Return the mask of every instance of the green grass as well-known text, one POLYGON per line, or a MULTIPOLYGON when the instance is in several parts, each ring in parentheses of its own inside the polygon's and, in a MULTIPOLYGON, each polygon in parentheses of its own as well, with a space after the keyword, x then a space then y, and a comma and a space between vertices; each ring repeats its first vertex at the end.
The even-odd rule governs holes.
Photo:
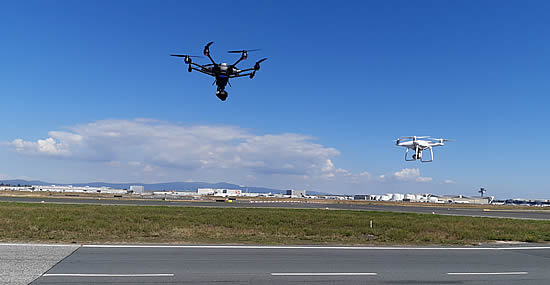
POLYGON ((0 203, 0 241, 79 243, 210 243, 267 244, 344 244, 348 245, 371 244, 429 244, 452 245, 477 244, 497 240, 535 242, 550 242, 550 222, 504 219, 446 216, 422 214, 304 209, 281 209, 166 207, 43 204, 8 203, 0 203), (373 229, 368 225, 372 219, 374 224, 373 229))

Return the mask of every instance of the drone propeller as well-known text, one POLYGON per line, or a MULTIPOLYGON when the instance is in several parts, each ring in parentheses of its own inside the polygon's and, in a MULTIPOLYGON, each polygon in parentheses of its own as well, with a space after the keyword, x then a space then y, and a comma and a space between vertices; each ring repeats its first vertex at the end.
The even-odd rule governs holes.
POLYGON ((260 69, 260 63, 268 59, 266 58, 264 58, 256 62, 254 66, 254 70, 257 71, 260 69))
POLYGON ((264 58, 256 62, 253 68, 255 70, 249 75, 250 79, 252 79, 255 75, 255 74, 259 69, 260 71, 260 63, 268 59, 266 58, 264 58))
POLYGON ((233 50, 227 52, 229 53, 238 53, 249 52, 260 51, 260 49, 252 49, 248 50, 233 50))
POLYGON ((202 56, 185 55, 176 54, 171 54, 171 56, 179 57, 183 57, 198 58, 202 58, 202 56))
POLYGON ((172 54, 171 56, 179 57, 183 57, 186 64, 191 64, 192 62, 191 58, 201 58, 201 56, 186 55, 176 54, 172 54))
POLYGON ((209 44, 208 42, 204 48, 203 53, 205 56, 209 56, 209 47, 215 42, 209 42, 209 44))
POLYGON ((430 136, 408 136, 404 137, 399 138, 401 139, 417 139, 430 138, 430 136))
POLYGON ((242 53, 241 59, 239 59, 239 61, 237 63, 241 60, 246 60, 247 58, 248 51, 249 52, 258 51, 261 49, 253 49, 249 50, 232 50, 227 52, 230 53, 242 53))

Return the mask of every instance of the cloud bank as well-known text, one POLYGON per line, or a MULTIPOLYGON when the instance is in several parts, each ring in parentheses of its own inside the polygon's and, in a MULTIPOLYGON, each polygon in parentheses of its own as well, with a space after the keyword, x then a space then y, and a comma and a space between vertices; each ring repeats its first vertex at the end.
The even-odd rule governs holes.
POLYGON ((145 180, 157 179, 168 180, 204 179, 208 181, 230 181, 242 183, 254 183, 270 187, 282 187, 282 185, 328 190, 338 193, 342 184, 346 184, 359 189, 365 189, 367 183, 423 183, 432 182, 432 177, 421 177, 419 168, 407 168, 375 178, 368 172, 353 173, 348 170, 336 167, 332 160, 341 154, 337 149, 316 143, 312 137, 305 135, 292 133, 270 134, 256 134, 249 130, 234 126, 200 125, 186 125, 148 119, 120 120, 112 120, 97 121, 70 127, 63 131, 50 131, 47 138, 30 141, 19 138, 8 143, 16 152, 25 155, 95 163, 113 170, 113 175, 117 174, 126 179, 128 172, 145 180), (326 189, 325 185, 331 185, 331 189, 326 189))
POLYGON ((239 127, 229 126, 211 126, 207 125, 187 126, 152 120, 138 119, 134 120, 105 120, 72 127, 67 131, 49 131, 49 137, 35 141, 26 141, 22 139, 15 139, 11 144, 18 153, 72 159, 108 162, 112 164, 125 164, 133 166, 154 167, 171 167, 184 169, 233 168, 247 169, 255 173, 274 174, 307 175, 321 174, 325 176, 333 176, 341 170, 334 167, 331 159, 341 153, 335 149, 313 143, 311 137, 290 133, 257 135, 239 127))

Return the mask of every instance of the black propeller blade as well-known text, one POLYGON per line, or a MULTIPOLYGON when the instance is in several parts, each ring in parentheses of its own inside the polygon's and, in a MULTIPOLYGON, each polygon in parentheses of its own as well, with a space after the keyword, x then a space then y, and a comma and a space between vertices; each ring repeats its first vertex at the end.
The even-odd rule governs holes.
POLYGON ((204 48, 203 53, 205 56, 209 56, 209 49, 210 45, 211 45, 215 42, 209 42, 204 48))
POLYGON ((171 54, 171 56, 180 57, 185 57, 198 58, 202 58, 202 56, 185 55, 178 54, 171 54))
POLYGON ((233 50, 227 52, 229 53, 237 53, 250 52, 259 51, 262 49, 252 49, 248 50, 233 50))
POLYGON ((191 58, 200 58, 201 56, 182 55, 180 54, 172 54, 171 56, 179 57, 183 57, 186 64, 191 64, 192 62, 191 58))
POLYGON ((260 63, 268 59, 266 58, 264 58, 260 60, 255 63, 254 67, 254 71, 256 71, 260 70, 260 63))

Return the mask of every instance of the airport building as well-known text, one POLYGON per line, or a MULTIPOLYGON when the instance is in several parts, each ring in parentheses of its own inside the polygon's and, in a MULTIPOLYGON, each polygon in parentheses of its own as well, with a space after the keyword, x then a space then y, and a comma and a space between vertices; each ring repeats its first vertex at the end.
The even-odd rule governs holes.
POLYGON ((223 197, 236 196, 241 196, 242 192, 242 190, 238 189, 223 189, 203 188, 198 188, 197 193, 197 194, 202 195, 206 195, 223 197))
POLYGON ((290 198, 302 198, 306 197, 306 190, 287 190, 286 193, 287 196, 290 196, 290 198))
POLYGON ((493 196, 479 197, 469 197, 461 195, 444 195, 422 194, 410 194, 393 193, 389 194, 384 194, 380 195, 376 194, 370 195, 355 195, 354 200, 382 201, 409 202, 432 203, 443 203, 466 204, 489 204, 493 201, 494 197, 493 196))
POLYGON ((129 189, 131 193, 136 194, 143 194, 144 192, 144 186, 141 186, 134 185, 130 186, 130 189, 129 189))
POLYGON ((440 195, 435 197, 439 198, 437 199, 444 203, 463 204, 489 204, 493 201, 494 197, 493 196, 477 197, 469 197, 461 195, 440 195))
POLYGON ((240 189, 226 189, 200 188, 196 191, 158 191, 144 192, 144 186, 138 185, 132 185, 129 190, 123 189, 115 189, 108 187, 79 186, 65 185, 35 185, 31 186, 27 185, 22 186, 0 185, 0 191, 48 192, 69 193, 114 194, 115 196, 132 193, 137 194, 142 198, 152 199, 169 196, 176 198, 191 197, 194 199, 203 199, 199 196, 228 197, 255 197, 278 198, 295 198, 337 200, 376 201, 411 202, 420 203, 472 204, 483 205, 491 204, 500 205, 514 205, 544 207, 550 207, 550 199, 517 199, 494 200, 494 196, 476 196, 472 197, 461 195, 446 195, 399 193, 377 194, 360 194, 352 196, 346 195, 313 195, 307 196, 305 190, 288 190, 282 193, 254 193, 244 192, 240 189))
POLYGON ((198 196, 197 192, 181 191, 154 191, 150 193, 154 196, 157 195, 161 195, 168 196, 166 195, 175 196, 198 196))
POLYGON ((129 192, 124 189, 113 189, 109 187, 89 187, 91 186, 74 187, 71 185, 62 186, 52 185, 47 186, 41 185, 34 185, 30 188, 32 191, 45 192, 50 192, 73 193, 96 193, 119 194, 126 194, 129 192))
POLYGON ((28 192, 33 191, 29 188, 31 187, 23 186, 0 186, 0 191, 24 191, 28 192))

